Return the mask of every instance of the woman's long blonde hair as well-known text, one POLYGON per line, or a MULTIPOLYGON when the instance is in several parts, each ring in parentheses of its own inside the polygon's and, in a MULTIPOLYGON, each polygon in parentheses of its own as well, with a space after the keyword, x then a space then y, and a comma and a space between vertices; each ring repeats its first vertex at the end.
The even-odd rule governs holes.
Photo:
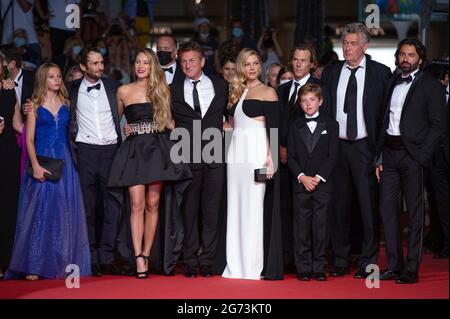
POLYGON ((245 74, 244 67, 245 63, 250 56, 255 55, 258 59, 261 65, 262 62, 260 54, 256 51, 252 49, 244 48, 246 49, 241 50, 236 59, 236 71, 235 75, 230 84, 229 96, 229 100, 228 107, 230 108, 239 101, 245 89, 246 85, 246 81, 247 79, 245 74))
POLYGON ((152 103, 154 112, 153 119, 157 124, 159 131, 164 131, 166 124, 172 119, 171 110, 171 103, 169 86, 166 81, 165 75, 160 65, 156 54, 152 50, 146 48, 144 49, 138 50, 136 57, 140 52, 146 55, 150 62, 150 69, 147 87, 147 91, 146 98, 152 103))
MULTIPOLYGON (((61 72, 59 66, 53 63, 45 63, 39 67, 36 73, 35 78, 35 82, 34 89, 32 97, 32 102, 33 100, 36 109, 44 103, 47 93, 47 79, 50 68, 56 68, 61 72)), ((64 103, 67 103, 68 99, 68 93, 62 78, 62 83, 60 88, 57 93, 57 97, 64 103)))

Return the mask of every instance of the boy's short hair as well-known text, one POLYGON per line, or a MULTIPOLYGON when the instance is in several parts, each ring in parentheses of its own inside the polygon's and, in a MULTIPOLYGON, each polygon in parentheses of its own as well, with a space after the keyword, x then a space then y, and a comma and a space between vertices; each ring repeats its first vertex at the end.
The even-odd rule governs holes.
POLYGON ((299 89, 298 96, 299 102, 303 95, 305 95, 309 93, 313 93, 317 98, 322 99, 323 99, 322 89, 321 89, 320 85, 311 83, 307 83, 299 89))

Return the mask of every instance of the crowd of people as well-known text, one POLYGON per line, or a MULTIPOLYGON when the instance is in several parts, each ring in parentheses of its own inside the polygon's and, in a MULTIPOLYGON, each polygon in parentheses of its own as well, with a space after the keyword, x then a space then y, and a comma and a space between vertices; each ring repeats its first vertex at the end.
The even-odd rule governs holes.
MULTIPOLYGON (((437 77, 427 70, 426 48, 418 39, 403 39, 395 52, 396 72, 366 54, 370 40, 369 30, 361 23, 349 23, 342 32, 343 61, 328 53, 318 62, 314 45, 299 42, 290 52, 286 66, 273 29, 264 31, 256 46, 244 34, 240 20, 233 21, 232 38, 221 45, 211 37, 209 19, 197 20, 198 32, 192 41, 179 44, 171 33, 156 38, 156 50, 138 49, 124 17, 118 24, 110 26, 106 38, 84 39, 53 26, 52 45, 53 63, 36 54, 29 62, 37 68, 35 75, 23 67, 29 47, 20 52, 16 43, 2 51, 0 75, 4 80, 0 84, 0 194, 2 215, 0 274, 6 279, 65 278, 67 264, 77 264, 82 275, 131 274, 142 280, 148 277, 151 269, 169 276, 175 274, 178 262, 183 264, 186 277, 221 275, 226 278, 282 280, 285 273, 295 273, 300 281, 327 280, 327 265, 331 276, 340 277, 351 273, 350 215, 356 204, 362 220, 362 246, 354 278, 368 278, 367 265, 377 264, 382 223, 388 264, 379 278, 405 284, 418 283, 424 235, 424 184, 429 175, 437 205, 435 215, 444 237, 435 258, 448 258, 448 69, 437 77), (403 197, 409 215, 407 257, 403 257, 400 215, 403 197), (221 147, 210 147, 219 139, 221 147)), ((26 10, 21 0, 17 2, 17 9, 26 10)))

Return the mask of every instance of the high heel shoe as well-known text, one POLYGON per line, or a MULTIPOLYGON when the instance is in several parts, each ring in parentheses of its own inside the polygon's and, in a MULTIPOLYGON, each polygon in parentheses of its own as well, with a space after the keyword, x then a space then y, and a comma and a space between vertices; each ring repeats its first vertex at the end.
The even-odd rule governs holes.
MULTIPOLYGON (((136 264, 136 278, 140 279, 144 279, 148 278, 148 270, 142 272, 138 272, 137 269, 137 262, 136 264)), ((136 256, 136 262, 138 258, 142 258, 144 259, 144 263, 147 263, 147 258, 142 253, 136 256)))
POLYGON ((143 259, 144 258, 147 265, 147 276, 149 276, 150 272, 150 256, 143 255, 143 259))

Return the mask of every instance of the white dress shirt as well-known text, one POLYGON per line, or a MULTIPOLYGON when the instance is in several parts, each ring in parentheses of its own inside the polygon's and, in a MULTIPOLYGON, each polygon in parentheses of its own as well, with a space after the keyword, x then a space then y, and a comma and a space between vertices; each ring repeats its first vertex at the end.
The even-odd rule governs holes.
MULTIPOLYGON (((312 135, 313 134, 314 134, 315 129, 317 126, 317 121, 311 121, 306 123, 312 135)), ((305 117, 306 119, 317 118, 319 116, 319 112, 317 112, 310 116, 306 114, 305 113, 305 117)))
MULTIPOLYGON (((337 90, 336 119, 339 124, 339 138, 344 139, 348 139, 347 134, 347 115, 344 111, 345 97, 348 83, 351 73, 349 69, 350 66, 345 62, 342 69, 339 80, 337 90)), ((365 81, 366 63, 366 57, 364 56, 359 65, 359 68, 355 74, 357 82, 357 136, 355 140, 358 140, 367 137, 367 131, 364 118, 363 103, 363 97, 365 81)))
MULTIPOLYGON (((201 81, 197 85, 197 89, 199 97, 200 107, 202 115, 202 119, 204 117, 215 95, 214 87, 211 79, 207 77, 203 72, 199 80, 201 81)), ((192 82, 195 80, 186 77, 184 84, 184 96, 186 103, 190 105, 194 110, 193 93, 194 86, 192 82)))
POLYGON ((118 137, 116 132, 110 105, 108 99, 104 85, 101 79, 95 84, 89 83, 84 77, 79 88, 76 117, 77 115, 78 133, 75 141, 93 145, 112 145, 117 143, 117 139, 118 137), (95 85, 100 82, 100 90, 93 89, 88 93, 87 88, 95 85))
POLYGON ((175 61, 173 64, 167 67, 160 66, 165 69, 172 68, 172 73, 164 71, 166 80, 168 85, 170 85, 173 81, 177 66, 177 64, 175 61))
MULTIPOLYGON (((306 123, 312 135, 314 132, 317 126, 317 121, 311 121, 306 123)), ((305 118, 308 119, 312 118, 316 118, 319 116, 319 112, 317 112, 310 116, 306 114, 305 113, 305 118)), ((318 177, 322 182, 326 182, 326 180, 322 177, 320 175, 316 174, 315 177, 318 177)), ((299 180, 302 175, 306 175, 303 172, 299 174, 297 178, 298 182, 301 183, 300 180, 299 180)))
POLYGON ((446 90, 446 103, 448 103, 449 95, 449 85, 447 85, 446 90))
POLYGON ((20 110, 21 108, 21 104, 23 81, 23 72, 21 68, 15 79, 14 80, 15 84, 16 82, 17 84, 14 89, 17 96, 17 101, 19 105, 20 110))
MULTIPOLYGON (((405 100, 413 81, 409 82, 410 83, 404 82, 397 85, 394 89, 391 97, 389 115, 389 126, 387 130, 387 133, 392 136, 401 136, 400 127, 400 122, 403 108, 405 100)), ((415 70, 411 75, 413 80, 419 70, 415 70)))
MULTIPOLYGON (((305 85, 309 78, 310 78, 310 74, 309 73, 301 79, 297 81, 295 78, 292 81, 292 83, 291 88, 289 93, 289 97, 288 101, 290 101, 291 98, 294 93, 295 87, 295 83, 299 83, 299 84, 296 91, 295 92, 296 95, 298 94, 298 90, 304 85, 305 85)), ((297 96, 296 96, 296 102, 298 98, 297 96)))

